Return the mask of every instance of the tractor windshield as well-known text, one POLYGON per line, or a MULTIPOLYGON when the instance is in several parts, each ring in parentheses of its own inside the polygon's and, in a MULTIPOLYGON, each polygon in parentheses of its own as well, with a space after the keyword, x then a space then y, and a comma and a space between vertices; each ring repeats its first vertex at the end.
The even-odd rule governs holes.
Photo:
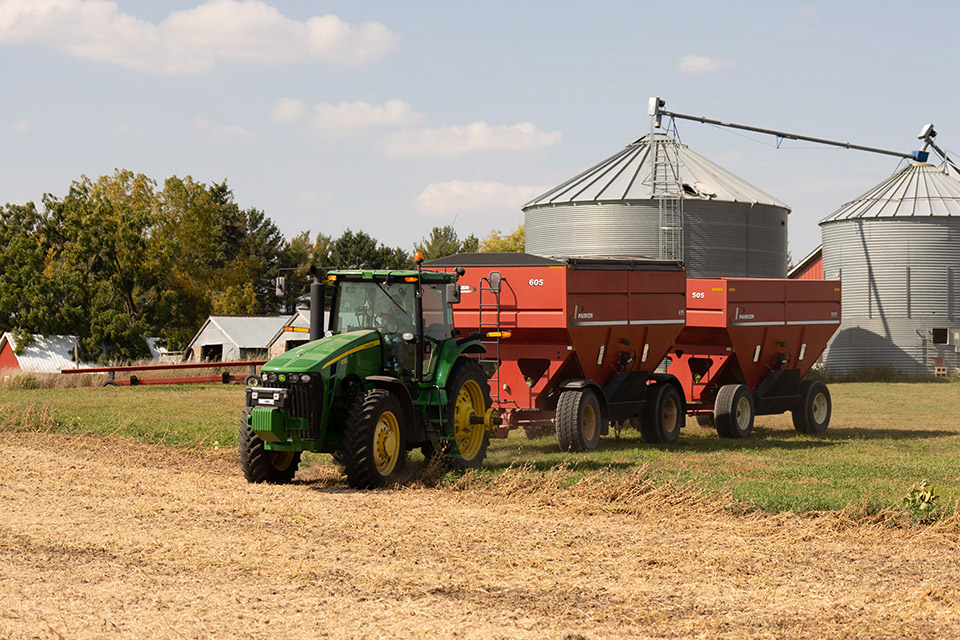
MULTIPOLYGON (((416 283, 388 283, 373 281, 340 281, 331 329, 337 334, 363 329, 374 329, 382 334, 387 351, 384 355, 386 368, 395 370, 399 374, 412 375, 416 356, 416 346, 401 339, 404 333, 416 333, 415 299, 416 283)), ((433 364, 435 347, 440 342, 453 336, 452 310, 446 299, 445 285, 423 283, 423 306, 425 343, 424 348, 424 373, 430 372, 433 364)))
POLYGON ((386 283, 371 281, 358 282, 345 281, 340 284, 332 330, 336 333, 343 333, 360 329, 375 329, 385 335, 399 335, 405 332, 415 332, 415 285, 410 283, 386 283))

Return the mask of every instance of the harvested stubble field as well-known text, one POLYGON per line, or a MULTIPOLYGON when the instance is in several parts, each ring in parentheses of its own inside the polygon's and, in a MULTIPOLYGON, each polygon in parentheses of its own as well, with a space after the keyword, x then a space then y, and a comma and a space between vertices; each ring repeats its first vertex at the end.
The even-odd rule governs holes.
MULTIPOLYGON (((839 385, 835 391, 837 436, 823 440, 832 446, 783 448, 822 464, 808 476, 780 459, 789 457, 770 443, 796 439, 782 420, 765 420, 753 446, 723 444, 692 426, 675 452, 607 440, 608 452, 581 460, 548 452, 548 441, 512 437, 491 451, 492 469, 434 483, 412 478, 410 485, 377 492, 350 492, 335 467, 319 456, 288 486, 247 485, 238 472, 233 450, 212 448, 214 440, 176 435, 180 448, 159 444, 171 435, 144 436, 146 415, 113 416, 104 424, 90 425, 90 405, 108 399, 104 412, 135 405, 130 392, 140 394, 144 410, 178 396, 180 412, 196 411, 203 393, 212 396, 210 412, 220 411, 229 390, 86 390, 100 396, 72 396, 68 411, 57 398, 4 392, 0 399, 0 508, 0 638, 168 637, 173 638, 436 638, 617 638, 621 637, 762 638, 960 638, 960 523, 952 508, 922 525, 889 498, 857 500, 847 509, 796 513, 736 491, 738 476, 785 473, 776 482, 820 492, 819 473, 842 475, 837 450, 851 447, 852 467, 867 466, 870 450, 894 485, 926 471, 947 500, 958 483, 958 423, 955 385, 839 385), (875 409, 884 397, 906 389, 918 418, 908 423, 870 423, 871 408, 854 409, 857 395, 875 409), (683 461, 706 469, 700 475, 680 472, 683 461)), ((848 468, 847 477, 867 477, 848 468)))

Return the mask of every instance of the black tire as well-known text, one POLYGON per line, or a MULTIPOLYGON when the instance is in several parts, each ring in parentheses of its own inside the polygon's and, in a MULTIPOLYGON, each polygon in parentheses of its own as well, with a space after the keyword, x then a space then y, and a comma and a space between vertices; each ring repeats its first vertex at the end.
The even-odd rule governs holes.
POLYGON ((553 425, 547 424, 544 425, 540 424, 523 425, 524 434, 528 440, 535 440, 554 433, 554 429, 553 425))
POLYGON ((582 452, 596 449, 599 443, 600 436, 604 430, 604 419, 595 390, 589 388, 564 390, 559 397, 556 413, 556 433, 561 450, 582 452))
POLYGON ((483 424, 471 424, 470 416, 483 417, 492 404, 488 380, 479 364, 474 360, 460 357, 453 366, 446 386, 448 402, 447 424, 451 428, 457 444, 458 454, 455 458, 447 458, 448 463, 459 469, 479 468, 485 458, 489 442, 489 436, 483 424))
POLYGON ((751 434, 754 424, 754 407, 752 395, 747 387, 741 384, 734 384, 722 386, 718 393, 714 409, 714 416, 716 428, 719 435, 726 438, 745 438, 751 434))
POLYGON ((397 480, 406 464, 407 451, 405 446, 406 418, 399 400, 390 392, 384 389, 372 389, 356 399, 347 414, 342 452, 342 459, 349 486, 358 489, 372 489, 382 487, 397 480))
POLYGON ((799 386, 800 399, 797 407, 791 411, 794 427, 798 432, 806 434, 817 434, 825 432, 828 427, 832 413, 832 402, 829 390, 826 384, 817 380, 803 380, 799 386))
POLYGON ((249 387, 254 387, 260 385, 260 378, 255 375, 248 375, 245 379, 245 385, 249 387))
POLYGON ((109 381, 105 381, 99 386, 104 387, 115 387, 117 386, 115 382, 113 381, 107 380, 109 381))
POLYGON ((699 426, 711 429, 715 429, 716 425, 713 413, 696 413, 696 419, 699 426))
POLYGON ((272 451, 265 449, 263 440, 258 436, 246 422, 251 411, 249 408, 244 410, 239 431, 239 455, 244 476, 249 483, 285 484, 292 481, 300 463, 301 453, 297 451, 272 451))
POLYGON ((675 442, 679 436, 681 428, 685 425, 685 415, 682 398, 674 385, 667 383, 658 383, 648 387, 648 396, 640 426, 641 435, 645 442, 652 444, 662 443, 666 444, 675 442))

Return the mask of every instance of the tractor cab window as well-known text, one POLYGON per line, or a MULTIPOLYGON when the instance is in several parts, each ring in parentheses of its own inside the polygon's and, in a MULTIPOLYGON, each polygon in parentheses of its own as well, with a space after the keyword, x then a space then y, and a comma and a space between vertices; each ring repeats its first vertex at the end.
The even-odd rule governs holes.
POLYGON ((409 283, 357 282, 345 281, 340 285, 333 325, 334 332, 339 334, 362 329, 374 329, 385 335, 392 335, 415 331, 415 286, 409 283))
POLYGON ((451 305, 446 302, 446 284, 424 284, 422 297, 425 344, 423 370, 426 375, 430 375, 439 353, 437 349, 439 342, 453 338, 453 318, 451 305))
POLYGON ((338 334, 364 329, 374 329, 382 335, 385 348, 383 365, 399 374, 412 374, 416 356, 416 346, 402 340, 402 333, 416 333, 415 312, 415 285, 411 283, 388 283, 372 281, 354 282, 345 280, 340 285, 334 317, 333 331, 338 334))

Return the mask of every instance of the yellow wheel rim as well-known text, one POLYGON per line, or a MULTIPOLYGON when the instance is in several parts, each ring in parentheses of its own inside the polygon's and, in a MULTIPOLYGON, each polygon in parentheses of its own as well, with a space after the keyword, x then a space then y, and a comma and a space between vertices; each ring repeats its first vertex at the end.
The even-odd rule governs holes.
POLYGON ((296 454, 292 451, 269 451, 269 460, 274 468, 279 471, 284 471, 291 465, 296 454))
POLYGON ((592 441, 597 433, 597 415, 593 405, 588 403, 584 405, 582 414, 581 425, 581 432, 584 439, 588 441, 592 441))
POLYGON ((374 431, 373 454, 373 459, 378 472, 383 476, 389 476, 396 467, 400 454, 401 443, 399 422, 396 415, 390 411, 385 411, 380 415, 374 431))
POLYGON ((485 411, 484 396, 480 385, 474 380, 467 380, 460 389, 457 396, 454 411, 454 435, 461 457, 469 462, 479 454, 483 444, 485 432, 483 424, 472 424, 470 418, 475 415, 482 416, 485 411))

